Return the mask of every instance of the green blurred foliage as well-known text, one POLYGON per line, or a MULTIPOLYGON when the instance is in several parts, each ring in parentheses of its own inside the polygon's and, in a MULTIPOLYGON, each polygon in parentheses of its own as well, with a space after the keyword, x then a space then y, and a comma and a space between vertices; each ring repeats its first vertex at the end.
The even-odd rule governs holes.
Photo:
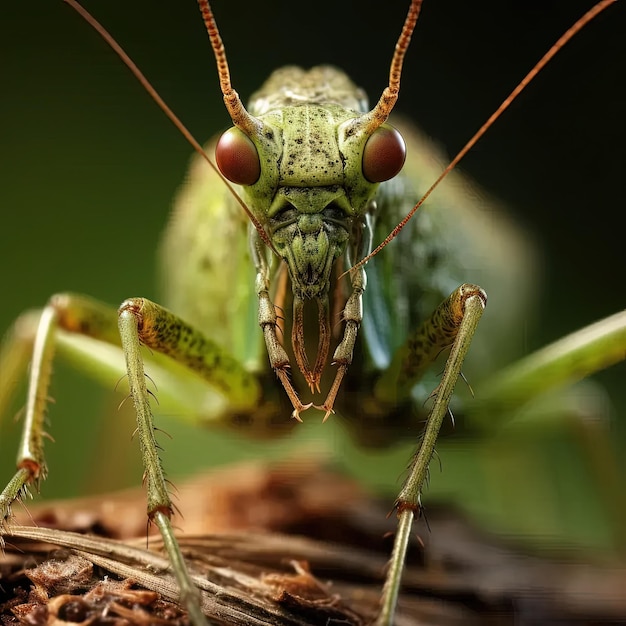
MULTIPOLYGON (((14 2, 4 7, 0 28, 0 136, 1 140, 0 233, 1 331, 23 310, 43 305, 51 293, 68 290, 84 292, 114 304, 136 294, 158 299, 154 270, 156 249, 176 188, 183 179, 191 149, 97 35, 60 0, 47 0, 36 7, 14 2)), ((545 274, 537 277, 542 304, 528 322, 528 351, 624 307, 623 274, 624 260, 621 210, 626 192, 623 175, 625 138, 623 77, 626 71, 625 6, 617 5, 578 35, 463 162, 462 169, 510 206, 522 226, 533 234, 544 253, 545 274)), ((549 46, 593 2, 589 0, 513 3, 427 0, 406 61, 398 109, 454 154, 549 46)), ((254 91, 273 68, 290 62, 308 66, 326 61, 342 66, 374 99, 385 85, 391 53, 409 3, 399 0, 380 14, 345 3, 318 3, 303 20, 287 1, 268 4, 216 0, 214 9, 227 48, 234 85, 244 97, 254 91)), ((194 1, 110 1, 88 3, 88 7, 108 27, 200 141, 228 126, 210 50, 194 1)), ((110 410, 115 405, 101 389, 59 363, 51 392, 54 445, 47 445, 52 475, 44 488, 45 496, 72 495, 90 490, 96 440, 106 437, 110 454, 100 462, 106 475, 133 458, 133 473, 115 483, 133 484, 139 480, 137 443, 129 441, 133 426, 110 410), (99 423, 97 417, 107 414, 118 426, 99 423)), ((180 445, 166 444, 169 473, 174 477, 237 453, 256 454, 269 444, 244 444, 231 437, 216 447, 212 433, 182 435, 180 445), (174 456, 190 461, 185 469, 174 456)), ((597 377, 608 390, 617 445, 626 441, 626 400, 623 364, 597 377)), ((9 477, 18 426, 5 419, 2 429, 0 476, 9 477)), ((315 436, 341 439, 341 433, 329 425, 325 432, 315 428, 315 436)), ((449 476, 463 478, 463 471, 451 468, 449 476)), ((403 461, 391 475, 394 481, 404 466, 403 461)), ((290 448, 284 441, 274 453, 290 448)))

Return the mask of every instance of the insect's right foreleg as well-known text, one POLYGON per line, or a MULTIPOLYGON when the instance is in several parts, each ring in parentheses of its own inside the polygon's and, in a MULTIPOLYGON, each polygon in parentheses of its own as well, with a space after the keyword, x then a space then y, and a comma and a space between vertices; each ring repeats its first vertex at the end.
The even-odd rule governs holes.
POLYGON ((302 404, 293 386, 289 376, 290 363, 289 358, 277 335, 278 319, 275 306, 270 296, 270 270, 264 252, 264 245, 256 234, 252 232, 252 247, 256 271, 256 291, 259 302, 259 310, 258 321, 263 333, 271 367, 281 382, 293 406, 292 417, 301 422, 300 413, 309 408, 312 404, 302 404))
POLYGON ((189 612, 192 623, 196 625, 207 624, 201 609, 199 591, 193 584, 172 527, 171 518, 174 511, 159 454, 159 447, 155 437, 155 426, 151 408, 141 348, 142 342, 164 353, 177 356, 179 352, 194 361, 202 359, 203 338, 195 331, 165 309, 145 299, 135 298, 123 303, 119 311, 119 328, 127 369, 128 380, 137 418, 137 426, 144 468, 144 480, 147 491, 147 508, 149 520, 157 526, 160 532, 180 590, 180 600, 189 612), (196 346, 200 349, 196 355, 196 346))

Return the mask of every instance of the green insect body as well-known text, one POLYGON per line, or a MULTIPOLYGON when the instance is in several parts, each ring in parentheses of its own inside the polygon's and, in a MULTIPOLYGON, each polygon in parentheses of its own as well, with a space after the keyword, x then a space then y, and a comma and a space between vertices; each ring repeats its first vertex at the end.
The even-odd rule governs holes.
MULTIPOLYGON (((147 375, 158 381, 160 409, 207 423, 231 423, 266 435, 290 430, 321 394, 325 398, 316 408, 349 424, 359 443, 381 447, 402 439, 418 446, 397 499, 398 530, 378 622, 391 625, 412 521, 421 508, 421 494, 440 426, 446 417, 462 365, 472 384, 510 360, 511 354, 494 354, 493 345, 505 344, 513 354, 519 346, 511 337, 531 299, 533 250, 505 216, 484 203, 484 195, 453 171, 441 186, 435 201, 426 203, 393 244, 362 266, 358 262, 404 218, 440 173, 442 160, 430 142, 400 119, 386 123, 397 96, 401 64, 421 3, 413 1, 394 56, 390 84, 372 110, 364 94, 341 71, 324 65, 307 71, 290 66, 275 72, 252 98, 247 111, 231 86, 223 49, 208 2, 200 2, 216 56, 224 100, 235 126, 210 145, 222 174, 208 168, 203 157, 196 157, 181 189, 162 246, 161 262, 166 308, 142 298, 125 300, 118 311, 85 297, 71 294, 54 295, 40 316, 24 315, 9 335, 0 358, 6 377, 0 383, 0 411, 8 401, 11 380, 23 374, 32 360, 24 430, 16 474, 0 496, 0 511, 7 520, 12 502, 47 475, 43 449, 43 421, 54 350, 98 365, 96 375, 108 381, 119 378, 121 347, 137 419, 148 497, 148 516, 164 536, 184 602, 194 623, 204 623, 197 592, 188 574, 170 522, 174 509, 160 463, 147 375), (463 364, 487 301, 483 288, 490 293, 490 307, 497 311, 472 344, 469 361, 463 364), (442 376, 424 377, 439 356, 443 365, 442 376), (308 361, 314 345, 318 345, 315 361, 308 361), (232 189, 244 200, 245 213, 232 189)), ((599 335, 575 337, 567 348, 580 376, 623 358, 626 322, 622 316, 603 326, 599 335), (613 344, 597 358, 598 345, 608 336, 613 344)), ((496 417, 511 385, 504 372, 497 391, 483 403, 459 399, 457 405, 471 426, 496 417)), ((542 355, 512 379, 548 377, 554 385, 572 378, 574 369, 542 355)), ((523 390, 527 401, 537 392, 530 385, 523 390)))

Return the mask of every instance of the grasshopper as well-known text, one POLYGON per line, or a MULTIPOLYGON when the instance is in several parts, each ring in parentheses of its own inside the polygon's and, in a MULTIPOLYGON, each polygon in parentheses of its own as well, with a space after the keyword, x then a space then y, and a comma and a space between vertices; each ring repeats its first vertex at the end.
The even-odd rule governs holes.
MULTIPOLYGON (((452 206, 442 219, 428 212, 421 222, 409 221, 404 236, 411 241, 402 255, 373 257, 366 268, 358 262, 405 216, 422 192, 395 178, 404 158, 401 138, 385 122, 396 100, 402 55, 394 57, 390 89, 372 109, 363 103, 364 96, 344 75, 326 67, 305 75, 292 69, 276 75, 252 99, 256 103, 247 110, 232 89, 213 16, 207 3, 203 9, 218 62, 222 89, 234 127, 216 144, 218 166, 229 181, 250 189, 241 208, 231 196, 213 195, 220 179, 203 171, 206 164, 194 165, 188 189, 202 189, 211 195, 200 209, 183 191, 164 248, 179 262, 167 268, 168 300, 175 314, 142 299, 128 300, 120 310, 122 343, 132 395, 139 417, 139 431, 147 478, 149 517, 164 534, 181 588, 181 596, 196 623, 203 620, 170 524, 172 506, 158 461, 140 344, 148 345, 155 354, 147 358, 151 376, 159 380, 159 396, 178 406, 192 407, 207 421, 227 421, 272 431, 292 426, 314 402, 326 419, 335 411, 351 425, 359 440, 378 445, 402 435, 428 416, 427 430, 414 457, 410 476, 396 502, 400 522, 379 623, 391 623, 407 541, 438 432, 487 297, 480 287, 469 284, 457 289, 462 271, 449 257, 445 268, 440 265, 452 245, 433 246, 441 230, 450 230, 462 219, 452 206), (413 389, 439 352, 453 345, 434 402, 426 413, 414 409, 413 389), (258 306, 262 332, 252 339, 242 333, 258 306), (407 257, 429 268, 427 275, 412 274, 407 257), (306 135, 307 158, 298 153, 303 127, 314 129, 306 135), (315 105, 302 118, 301 102, 307 100, 315 105), (229 156, 233 146, 246 154, 243 160, 229 156), (228 249, 212 245, 210 239, 229 242, 228 249), (341 140, 332 154, 324 148, 333 145, 335 134, 341 140), (311 155, 324 153, 324 164, 312 159, 311 155), (283 326, 276 310, 292 320, 283 326), (335 335, 337 317, 344 321, 335 335), (190 294, 190 283, 200 290, 190 294)), ((24 317, 29 346, 34 342, 33 364, 19 469, 1 496, 5 516, 28 483, 45 478, 45 463, 41 452, 42 420, 54 342, 63 350, 80 350, 63 331, 87 335, 115 346, 120 344, 115 311, 79 295, 55 295, 36 322, 24 317)), ((413 1, 398 48, 405 50, 421 3, 413 1)), ((613 342, 624 334, 622 317, 609 330, 613 342)), ((618 350, 606 350, 603 365, 623 355, 623 343, 618 350)), ((19 357, 19 341, 9 338, 6 354, 19 357)), ((506 393, 506 377, 491 401, 495 406, 506 393)), ((463 246, 463 258, 478 258, 482 252, 463 246)), ((409 144, 425 141, 408 130, 409 144)), ((516 244, 502 231, 503 247, 516 244)), ((500 261, 492 259, 495 275, 500 261)), ((24 369, 24 357, 16 369, 24 369)))

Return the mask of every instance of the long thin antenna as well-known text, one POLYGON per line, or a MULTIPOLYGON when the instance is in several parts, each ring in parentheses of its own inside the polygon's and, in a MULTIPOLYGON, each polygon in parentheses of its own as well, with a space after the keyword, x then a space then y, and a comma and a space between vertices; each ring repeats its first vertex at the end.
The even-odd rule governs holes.
POLYGON ((429 188, 419 201, 403 219, 373 251, 353 266, 347 273, 362 266, 377 254, 395 238, 440 183, 446 177, 524 89, 551 60, 579 31, 610 5, 618 0, 602 0, 589 10, 570 27, 534 66, 531 70, 520 82, 511 93, 465 145, 429 188))
POLYGON ((252 213, 230 183, 222 174, 187 128, 166 103, 141 71, 108 31, 83 7, 75 0, 63 0, 70 6, 95 30, 114 51, 161 109, 187 140, 198 154, 202 156, 205 160, 221 179, 243 209, 266 245, 275 251, 269 237, 260 222, 252 213))

